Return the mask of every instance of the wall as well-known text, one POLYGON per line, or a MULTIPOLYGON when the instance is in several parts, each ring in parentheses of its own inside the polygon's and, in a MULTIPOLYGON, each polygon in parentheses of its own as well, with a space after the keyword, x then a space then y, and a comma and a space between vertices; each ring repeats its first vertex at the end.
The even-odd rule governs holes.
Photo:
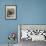
MULTIPOLYGON (((9 32, 16 32, 16 35, 18 31, 17 26, 19 24, 46 24, 46 0, 0 0, 0 44, 7 44, 8 42, 7 35, 8 37, 9 32), (10 4, 15 4, 17 7, 17 19, 15 20, 5 20, 5 5, 9 5, 10 4)), ((16 38, 16 42, 17 44, 17 40, 16 38)))
POLYGON ((21 6, 20 19, 19 19, 21 24, 24 24, 22 23, 27 24, 46 24, 46 19, 45 21, 46 17, 46 0, 22 0, 20 6, 21 6))

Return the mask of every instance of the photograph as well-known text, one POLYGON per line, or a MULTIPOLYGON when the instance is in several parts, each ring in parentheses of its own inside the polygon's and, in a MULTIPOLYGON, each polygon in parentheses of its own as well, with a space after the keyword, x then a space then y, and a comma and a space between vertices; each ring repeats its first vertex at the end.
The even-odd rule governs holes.
POLYGON ((46 44, 46 25, 42 24, 18 24, 18 41, 20 46, 30 46, 35 43, 36 43, 37 46, 37 44, 42 45, 40 43, 42 42, 43 45, 44 41, 46 44))
POLYGON ((8 19, 12 19, 10 20, 15 19, 16 19, 16 5, 6 5, 5 10, 6 10, 5 13, 5 18, 8 19))
MULTIPOLYGON (((20 24, 18 28, 18 29, 20 32, 20 42, 21 40, 25 40, 28 41, 26 40, 37 41, 46 41, 46 25, 35 25, 27 24, 29 25, 25 24, 20 25, 22 24, 20 24), (19 30, 19 28, 20 28, 20 29, 19 30)), ((19 32, 18 31, 18 33, 19 33, 19 32)))

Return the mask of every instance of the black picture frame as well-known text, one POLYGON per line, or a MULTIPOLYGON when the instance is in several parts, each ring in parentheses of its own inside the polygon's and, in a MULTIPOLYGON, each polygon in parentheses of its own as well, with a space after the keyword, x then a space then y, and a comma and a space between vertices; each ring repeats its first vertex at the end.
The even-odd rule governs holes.
POLYGON ((17 19, 17 6, 16 5, 5 5, 5 18, 6 20, 16 20, 17 19), (14 11, 14 13, 12 15, 9 15, 9 16, 11 16, 11 17, 8 17, 8 8, 10 10, 13 12, 14 11), (12 10, 14 10, 12 11, 12 10), (12 10, 11 9, 12 9, 12 10))

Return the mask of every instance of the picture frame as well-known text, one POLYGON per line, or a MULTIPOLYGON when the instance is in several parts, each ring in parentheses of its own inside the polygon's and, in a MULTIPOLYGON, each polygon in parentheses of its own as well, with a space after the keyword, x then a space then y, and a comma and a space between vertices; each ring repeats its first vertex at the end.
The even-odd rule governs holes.
POLYGON ((16 20, 17 16, 16 15, 16 5, 5 5, 5 19, 8 20, 16 20))
MULTIPOLYGON (((31 41, 46 41, 46 24, 20 24, 18 25, 18 42, 24 41, 23 40, 26 40, 27 41, 27 40, 31 40, 31 41), (28 35, 26 34, 26 36, 28 36, 27 38, 21 36, 25 36, 25 35, 22 35, 22 33, 21 33, 24 30, 24 31, 27 31, 28 30, 28 35), (40 35, 38 36, 38 35, 40 35), (23 38, 21 39, 21 38, 23 38), (32 33, 33 32, 33 33, 32 33), (30 37, 29 37, 30 36, 30 37), (33 37, 32 36, 33 36, 33 37), (32 37, 32 38, 31 37, 32 37)), ((23 33, 24 34, 24 32, 23 33)))

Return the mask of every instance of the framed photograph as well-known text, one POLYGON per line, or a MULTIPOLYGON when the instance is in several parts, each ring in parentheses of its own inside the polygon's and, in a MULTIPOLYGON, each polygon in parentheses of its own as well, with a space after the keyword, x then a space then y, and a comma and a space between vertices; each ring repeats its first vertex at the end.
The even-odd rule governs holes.
POLYGON ((24 44, 24 40, 28 41, 26 40, 37 41, 46 41, 46 24, 19 24, 18 27, 18 42, 21 42, 22 44, 22 40, 24 44))
POLYGON ((5 10, 5 18, 8 19, 12 20, 16 19, 16 5, 6 5, 5 10))

